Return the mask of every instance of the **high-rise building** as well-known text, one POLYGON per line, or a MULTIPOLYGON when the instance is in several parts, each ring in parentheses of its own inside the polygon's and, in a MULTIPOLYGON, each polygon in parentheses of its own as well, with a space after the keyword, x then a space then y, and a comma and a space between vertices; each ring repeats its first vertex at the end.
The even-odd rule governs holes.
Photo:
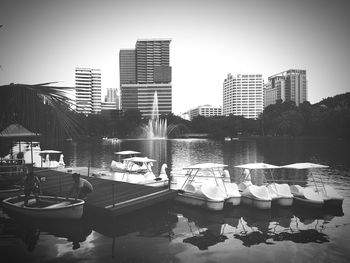
POLYGON ((215 107, 211 105, 202 105, 190 110, 189 113, 189 119, 192 120, 197 116, 200 115, 206 117, 221 116, 222 114, 222 108, 220 107, 215 107))
POLYGON ((294 101, 297 106, 301 103, 307 100, 307 87, 306 70, 291 69, 274 75, 268 78, 268 83, 265 87, 265 102, 264 106, 267 107, 268 105, 275 104, 277 100, 286 101, 294 101))
POLYGON ((263 79, 261 74, 238 74, 235 76, 228 74, 227 78, 224 80, 223 87, 223 115, 228 116, 228 115, 243 116, 246 118, 256 119, 263 110, 264 101, 263 86, 263 79))
POLYGON ((99 69, 83 68, 75 68, 75 79, 76 87, 75 91, 76 99, 76 109, 79 113, 90 114, 96 114, 101 112, 101 72, 99 69))
POLYGON ((159 113, 163 114, 171 113, 172 109, 172 95, 171 72, 169 52, 170 39, 144 39, 136 41, 135 49, 122 49, 119 54, 120 70, 120 87, 121 95, 120 102, 122 110, 137 109, 145 116, 151 116, 154 97, 155 92, 157 92, 159 113))

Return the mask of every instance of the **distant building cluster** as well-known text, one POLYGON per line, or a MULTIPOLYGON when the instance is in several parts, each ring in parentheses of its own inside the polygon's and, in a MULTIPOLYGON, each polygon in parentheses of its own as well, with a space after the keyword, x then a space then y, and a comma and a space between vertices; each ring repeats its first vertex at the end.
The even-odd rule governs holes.
POLYGON ((192 119, 200 115, 206 117, 221 116, 222 114, 222 108, 220 107, 216 107, 209 105, 202 105, 204 106, 199 106, 195 108, 190 110, 188 116, 189 114, 189 120, 194 120, 192 119))
MULTIPOLYGON (((75 68, 76 95, 76 111, 85 114, 103 114, 117 116, 119 111, 132 110, 139 110, 143 116, 151 117, 155 94, 157 94, 159 114, 167 114, 172 112, 172 69, 170 65, 170 39, 138 39, 133 49, 121 49, 119 53, 119 72, 120 76, 119 95, 116 88, 108 88, 103 102, 101 92, 101 69, 83 68, 75 68)), ((198 115, 207 117, 220 116, 243 116, 250 119, 256 119, 262 113, 264 108, 279 101, 293 101, 297 106, 307 100, 308 87, 306 74, 306 70, 296 69, 290 69, 268 77, 268 83, 264 83, 262 74, 239 74, 233 75, 229 73, 223 82, 223 102, 222 107, 214 107, 210 105, 202 105, 183 113, 184 118, 191 120, 198 115)))

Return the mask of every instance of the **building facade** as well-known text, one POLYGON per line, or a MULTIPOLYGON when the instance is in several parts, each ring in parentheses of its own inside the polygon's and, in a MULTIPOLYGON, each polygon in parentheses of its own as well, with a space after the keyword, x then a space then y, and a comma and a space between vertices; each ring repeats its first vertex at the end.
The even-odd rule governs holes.
POLYGON ((294 101, 297 106, 303 102, 307 100, 307 85, 306 70, 291 69, 274 75, 268 78, 268 84, 265 88, 265 101, 264 108, 272 104, 275 104, 277 100, 286 101, 294 101))
POLYGON ((202 105, 190 110, 188 116, 189 114, 189 119, 192 120, 196 117, 200 115, 205 117, 222 116, 222 108, 220 107, 214 107, 210 105, 202 105))
POLYGON ((228 74, 227 78, 224 80, 223 87, 223 115, 226 116, 232 115, 239 116, 244 116, 245 118, 256 119, 263 110, 264 102, 263 83, 263 79, 261 74, 238 74, 235 76, 228 74))
POLYGON ((75 83, 76 87, 75 90, 76 108, 77 112, 85 114, 97 114, 101 112, 101 72, 99 69, 83 68, 75 68, 75 83))
POLYGON ((151 117, 154 95, 157 91, 159 112, 161 114, 172 113, 172 95, 171 72, 169 53, 170 39, 144 39, 136 41, 135 49, 126 49, 120 50, 119 56, 120 68, 120 105, 122 110, 138 109, 144 116, 151 117))

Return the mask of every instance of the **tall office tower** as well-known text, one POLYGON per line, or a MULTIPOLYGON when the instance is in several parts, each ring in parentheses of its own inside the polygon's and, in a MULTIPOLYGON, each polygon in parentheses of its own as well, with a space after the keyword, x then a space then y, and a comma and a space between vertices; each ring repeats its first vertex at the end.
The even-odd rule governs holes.
POLYGON ((75 68, 76 96, 76 109, 79 113, 90 114, 96 114, 101 112, 101 72, 99 69, 81 68, 75 68))
POLYGON ((235 77, 230 74, 229 73, 227 77, 224 81, 223 86, 223 115, 228 116, 228 115, 243 116, 246 118, 256 119, 263 110, 264 101, 263 86, 263 80, 261 74, 250 74, 245 75, 237 74, 235 77))
POLYGON ((105 102, 117 102, 117 90, 114 88, 107 88, 107 93, 105 98, 105 102))
POLYGON ((135 49, 121 49, 119 54, 120 70, 121 110, 138 109, 145 116, 151 117, 152 113, 152 108, 156 91, 157 92, 159 113, 163 114, 171 113, 172 109, 172 95, 171 72, 171 68, 169 65, 169 51, 170 39, 145 39, 136 41, 135 49))
POLYGON ((277 100, 288 101, 294 101, 297 106, 303 102, 307 100, 307 87, 306 70, 291 69, 274 75, 268 78, 268 84, 265 88, 265 101, 264 108, 272 104, 275 104, 277 100))

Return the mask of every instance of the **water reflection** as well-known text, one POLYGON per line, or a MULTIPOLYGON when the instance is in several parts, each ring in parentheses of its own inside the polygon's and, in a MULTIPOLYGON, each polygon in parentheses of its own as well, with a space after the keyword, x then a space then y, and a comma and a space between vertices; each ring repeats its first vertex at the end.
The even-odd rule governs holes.
POLYGON ((64 238, 68 243, 72 243, 70 248, 74 250, 80 248, 80 243, 84 242, 88 236, 92 233, 92 229, 85 220, 40 220, 20 217, 12 214, 10 218, 3 214, 0 218, 0 225, 1 227, 0 238, 11 236, 20 239, 25 244, 27 251, 31 252, 34 251, 41 235, 51 235, 57 238, 64 238))
POLYGON ((344 216, 342 210, 333 210, 329 211, 323 210, 310 210, 294 206, 291 208, 275 208, 270 211, 262 211, 243 206, 230 210, 228 209, 222 212, 211 212, 182 205, 175 205, 173 211, 180 218, 179 223, 174 230, 175 234, 174 238, 181 239, 185 243, 189 243, 197 247, 201 250, 208 250, 210 246, 214 246, 229 239, 233 240, 236 239, 241 241, 243 246, 249 247, 261 244, 273 245, 277 242, 286 241, 291 241, 295 243, 320 243, 329 242, 329 236, 323 233, 334 217, 344 216))

